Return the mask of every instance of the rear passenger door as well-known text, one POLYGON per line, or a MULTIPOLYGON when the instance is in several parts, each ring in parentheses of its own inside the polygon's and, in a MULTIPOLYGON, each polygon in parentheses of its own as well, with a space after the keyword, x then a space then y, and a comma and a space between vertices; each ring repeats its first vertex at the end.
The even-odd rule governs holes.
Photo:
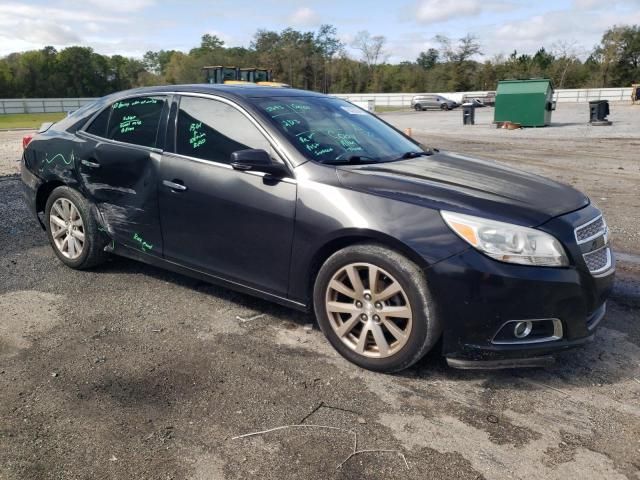
POLYGON ((100 113, 79 135, 84 141, 78 160, 78 168, 85 195, 93 201, 111 238, 118 243, 134 248, 143 253, 153 255, 162 255, 162 238, 159 224, 158 205, 158 172, 166 129, 166 118, 168 114, 168 99, 164 96, 141 96, 117 101, 100 113))

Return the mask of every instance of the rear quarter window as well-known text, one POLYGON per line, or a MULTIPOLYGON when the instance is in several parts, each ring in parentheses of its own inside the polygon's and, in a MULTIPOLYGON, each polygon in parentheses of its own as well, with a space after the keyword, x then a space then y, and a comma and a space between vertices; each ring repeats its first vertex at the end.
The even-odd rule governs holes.
POLYGON ((67 131, 74 132, 85 124, 96 112, 98 108, 95 102, 85 105, 74 111, 69 113, 68 116, 53 124, 50 129, 53 131, 67 131))
POLYGON ((109 118, 111 112, 111 108, 107 108, 100 113, 92 122, 86 130, 86 132, 95 135, 102 137, 105 137, 107 130, 109 118))

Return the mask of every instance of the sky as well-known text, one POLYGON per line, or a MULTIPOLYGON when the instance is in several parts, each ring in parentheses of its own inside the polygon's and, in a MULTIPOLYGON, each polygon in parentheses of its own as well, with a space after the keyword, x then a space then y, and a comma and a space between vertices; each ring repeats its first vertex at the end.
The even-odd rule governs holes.
MULTIPOLYGON (((584 58, 600 40, 604 31, 615 24, 640 24, 640 0, 315 0, 305 1, 283 0, 201 0, 183 2, 166 0, 60 0, 8 1, 0 0, 0 57, 12 52, 43 48, 49 44, 59 49, 73 45, 89 46, 99 53, 111 55, 118 54, 140 58, 147 50, 172 49, 187 51, 198 45, 204 33, 216 34, 229 46, 248 46, 257 29, 266 29, 280 31, 288 27, 305 31, 314 31, 322 24, 332 24, 337 28, 339 37, 348 45, 359 31, 366 30, 373 35, 384 35, 387 40, 385 51, 389 62, 414 61, 420 52, 436 45, 433 37, 440 34, 455 39, 470 33, 477 37, 482 47, 482 59, 513 52, 534 53, 543 44, 548 50, 570 47, 573 52, 584 58)), ((352 56, 357 57, 357 52, 350 50, 352 56)))

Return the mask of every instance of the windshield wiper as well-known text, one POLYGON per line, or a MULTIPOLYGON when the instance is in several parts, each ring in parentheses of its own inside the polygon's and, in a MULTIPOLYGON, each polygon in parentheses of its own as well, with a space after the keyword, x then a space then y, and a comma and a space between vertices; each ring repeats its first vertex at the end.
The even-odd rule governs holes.
POLYGON ((405 153, 400 157, 396 160, 408 159, 417 158, 421 156, 428 156, 433 155, 433 151, 429 150, 425 151, 410 151, 405 153))
POLYGON ((343 158, 339 158, 332 160, 323 161, 322 163, 325 164, 337 165, 346 164, 354 165, 355 164, 359 164, 378 163, 378 160, 368 156, 360 155, 353 154, 343 158))

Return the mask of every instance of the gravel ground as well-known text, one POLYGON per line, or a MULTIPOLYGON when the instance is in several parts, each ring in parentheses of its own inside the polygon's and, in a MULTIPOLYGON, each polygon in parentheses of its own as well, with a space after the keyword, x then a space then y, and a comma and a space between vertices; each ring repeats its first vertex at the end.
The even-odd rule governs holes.
POLYGON ((19 165, 18 160, 20 159, 22 151, 22 139, 24 135, 32 132, 24 131, 0 131, 0 177, 19 173, 19 165))
MULTIPOLYGON (((0 480, 8 479, 323 479, 463 479, 566 478, 640 479, 640 273, 637 243, 624 243, 627 254, 607 315, 593 342, 584 348, 560 355, 557 365, 544 369, 490 372, 468 372, 449 369, 435 353, 401 375, 382 375, 364 371, 346 362, 328 346, 311 317, 240 294, 117 257, 94 271, 80 272, 67 269, 54 256, 43 233, 22 204, 19 179, 11 174, 22 133, 0 135, 0 205, 0 480), (337 427, 348 431, 312 427, 281 430, 240 440, 234 436, 280 426, 300 424, 337 427), (398 451, 361 453, 337 468, 353 450, 353 436, 356 432, 359 449, 387 449, 398 451)), ((512 140, 528 132, 497 132, 489 143, 480 127, 464 130, 465 140, 455 142, 456 133, 443 128, 429 137, 434 144, 474 154, 491 151, 491 157, 513 163, 526 144, 512 140)), ((614 193, 638 171, 629 164, 627 175, 598 174, 612 202, 627 208, 614 193)), ((459 112, 411 112, 393 117, 411 123, 459 119, 459 112)), ((549 159, 526 155, 522 167, 541 172, 554 169, 568 154, 549 159)), ((577 185, 590 185, 592 172, 574 166, 566 181, 575 176, 577 185)), ((616 211, 608 201, 601 203, 611 221, 616 211)), ((638 215, 630 208, 639 199, 629 196, 627 215, 638 215)), ((597 153, 587 160, 594 166, 597 153)))

